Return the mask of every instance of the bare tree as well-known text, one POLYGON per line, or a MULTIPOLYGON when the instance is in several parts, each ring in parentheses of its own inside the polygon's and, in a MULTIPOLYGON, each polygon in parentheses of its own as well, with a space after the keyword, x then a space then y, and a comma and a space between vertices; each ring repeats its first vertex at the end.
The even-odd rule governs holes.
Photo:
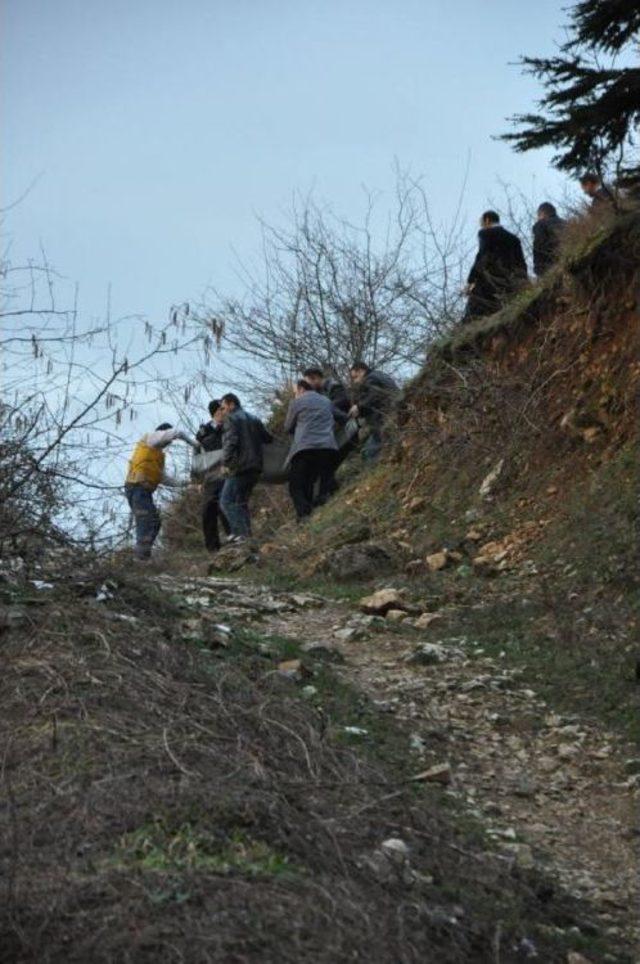
POLYGON ((0 546, 12 548, 41 545, 43 539, 65 541, 77 539, 94 547, 114 541, 124 515, 120 512, 122 472, 131 434, 128 423, 135 421, 142 410, 162 404, 169 381, 173 390, 193 379, 193 373, 205 367, 211 356, 211 337, 190 319, 188 305, 173 309, 165 324, 153 325, 139 316, 113 320, 108 309, 101 322, 85 321, 79 316, 77 290, 55 274, 43 252, 36 262, 16 267, 6 256, 0 266, 0 345, 2 376, 0 395, 0 506, 0 546), (186 363, 184 372, 167 374, 166 356, 178 356, 186 363))
POLYGON ((422 184, 398 171, 392 210, 383 211, 380 197, 368 194, 362 223, 355 225, 308 197, 294 203, 286 225, 278 228, 262 220, 262 262, 257 270, 240 264, 240 276, 245 289, 243 298, 232 298, 209 290, 197 313, 206 330, 231 351, 231 359, 267 389, 291 380, 305 365, 317 364, 343 374, 355 358, 394 372, 409 370, 423 360, 429 342, 444 332, 459 315, 463 263, 461 206, 448 229, 434 224, 422 184))

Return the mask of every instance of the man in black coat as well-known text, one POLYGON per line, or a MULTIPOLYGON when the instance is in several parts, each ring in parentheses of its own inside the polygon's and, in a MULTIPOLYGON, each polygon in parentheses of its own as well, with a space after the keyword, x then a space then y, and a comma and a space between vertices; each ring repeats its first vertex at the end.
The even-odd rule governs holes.
POLYGON ((580 179, 580 184, 584 194, 591 201, 590 208, 593 211, 605 210, 608 207, 616 208, 616 200, 613 193, 602 181, 600 176, 591 172, 587 172, 580 179))
POLYGON ((549 270, 557 259, 562 231, 566 222, 558 216, 555 206, 548 202, 544 202, 537 208, 537 220, 533 227, 533 261, 535 274, 539 277, 549 270))
POLYGON ((486 211, 480 219, 481 228, 478 234, 479 242, 479 249, 469 275, 465 292, 469 296, 463 321, 468 322, 475 318, 493 314, 500 309, 510 295, 516 292, 527 281, 527 267, 520 241, 516 236, 501 226, 499 215, 494 211, 486 211))
POLYGON ((251 536, 251 519, 249 509, 249 499, 261 473, 263 465, 262 446, 274 440, 259 418, 243 410, 238 397, 232 393, 228 393, 221 398, 221 410, 224 416, 222 432, 222 474, 226 477, 220 498, 220 506, 230 525, 233 541, 242 542, 251 536))

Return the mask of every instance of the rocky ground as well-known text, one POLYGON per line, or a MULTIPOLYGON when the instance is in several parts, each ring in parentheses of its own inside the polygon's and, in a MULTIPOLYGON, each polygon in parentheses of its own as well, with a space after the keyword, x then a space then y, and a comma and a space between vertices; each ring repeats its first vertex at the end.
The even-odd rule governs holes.
MULTIPOLYGON (((505 668, 500 658, 489 658, 473 639, 454 634, 452 613, 425 612, 401 590, 382 590, 352 606, 309 593, 281 592, 220 576, 200 577, 157 575, 162 588, 180 593, 194 612, 184 631, 196 631, 198 620, 215 612, 217 638, 224 647, 226 634, 239 624, 259 626, 264 632, 303 641, 302 653, 331 660, 340 676, 368 695, 381 715, 391 715, 406 731, 406 753, 415 760, 416 778, 436 784, 486 833, 487 846, 496 850, 502 860, 523 868, 541 867, 569 892, 592 906, 594 922, 615 945, 636 947, 640 936, 637 919, 640 763, 632 748, 587 719, 558 713, 520 680, 520 671, 505 668)), ((304 657, 280 663, 278 671, 300 687, 309 701, 319 698, 304 657)), ((577 963, 590 959, 572 951, 567 960, 577 963)), ((354 721, 353 733, 367 738, 354 721)), ((610 955, 592 960, 618 959, 610 955)))

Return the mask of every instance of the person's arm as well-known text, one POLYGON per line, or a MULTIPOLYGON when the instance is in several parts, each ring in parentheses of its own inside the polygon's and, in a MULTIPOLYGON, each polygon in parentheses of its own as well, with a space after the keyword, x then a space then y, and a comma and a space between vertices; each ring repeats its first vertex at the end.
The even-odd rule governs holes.
POLYGON ((539 221, 533 226, 533 262, 535 274, 539 276, 544 272, 544 249, 546 246, 545 230, 544 232, 543 222, 539 221))
POLYGON ((373 412, 377 395, 376 384, 370 381, 364 381, 362 385, 356 401, 357 408, 360 416, 365 417, 373 412))
POLYGON ((267 444, 273 441, 274 437, 266 428, 261 420, 257 418, 259 428, 259 432, 260 438, 263 444, 267 444))
POLYGON ((295 427, 299 411, 298 400, 294 398, 289 404, 284 424, 284 432, 291 434, 295 431, 295 427))
POLYGON ((189 435, 180 429, 172 428, 164 430, 148 433, 147 438, 147 444, 153 448, 163 448, 178 439, 182 440, 194 448, 197 448, 197 442, 189 435))
POLYGON ((349 420, 349 414, 351 407, 346 411, 338 406, 337 404, 332 404, 332 412, 334 421, 340 425, 346 424, 349 420))
POLYGON ((481 230, 478 235, 479 248, 468 276, 467 283, 468 286, 476 283, 479 278, 488 247, 487 235, 481 230))
POLYGON ((522 246, 520 240, 516 239, 517 243, 515 247, 515 265, 517 274, 524 279, 526 279, 528 275, 528 269, 522 246))
POLYGON ((239 450, 239 435, 237 425, 233 417, 228 416, 223 424, 222 445, 223 456, 222 460, 224 468, 229 468, 237 457, 239 450))

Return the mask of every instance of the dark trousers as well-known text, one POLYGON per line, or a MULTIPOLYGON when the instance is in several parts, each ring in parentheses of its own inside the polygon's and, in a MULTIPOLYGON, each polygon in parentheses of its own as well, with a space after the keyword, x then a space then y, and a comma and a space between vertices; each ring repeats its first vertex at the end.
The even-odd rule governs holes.
POLYGON ((225 479, 219 478, 204 482, 203 490, 202 511, 202 528, 206 548, 213 553, 220 548, 218 521, 220 519, 224 530, 228 535, 231 531, 227 520, 220 507, 220 498, 225 479))
POLYGON ((320 481, 320 491, 329 494, 335 468, 336 451, 329 449, 308 449, 295 454, 291 460, 289 472, 289 490, 298 519, 302 519, 311 513, 314 502, 314 486, 320 481))
POLYGON ((161 521, 160 514, 153 500, 153 493, 141 485, 125 485, 125 494, 134 518, 136 535, 135 553, 138 558, 145 559, 150 557, 152 547, 157 537, 161 527, 161 521))
POLYGON ((261 474, 259 469, 250 469, 225 479, 220 498, 220 506, 229 523, 232 535, 247 537, 251 535, 251 523, 248 503, 251 494, 261 474))

